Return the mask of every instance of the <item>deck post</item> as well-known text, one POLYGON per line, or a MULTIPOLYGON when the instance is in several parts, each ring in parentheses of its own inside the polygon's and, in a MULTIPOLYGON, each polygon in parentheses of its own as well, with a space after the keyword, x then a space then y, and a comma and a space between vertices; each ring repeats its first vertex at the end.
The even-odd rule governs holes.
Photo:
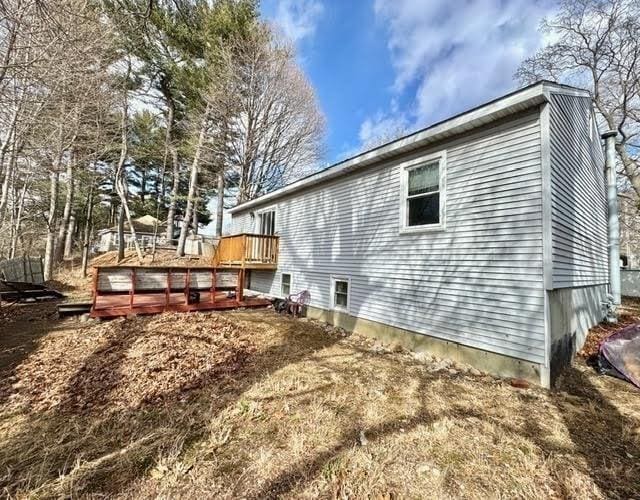
POLYGON ((190 280, 191 276, 190 273, 190 269, 187 269, 186 278, 185 289, 185 301, 188 307, 189 303, 190 285, 190 280))
POLYGON ((133 311, 135 290, 136 270, 134 266, 131 270, 130 277, 131 281, 130 296, 130 309, 132 313, 133 311))
POLYGON ((242 302, 244 299, 244 268, 242 268, 238 273, 238 289, 237 298, 238 302, 242 302))
POLYGON ((95 267, 97 268, 94 268, 94 272, 92 282, 92 309, 95 310, 96 308, 97 299, 98 293, 98 282, 99 268, 95 267))
POLYGON ((211 303, 215 303, 216 280, 216 270, 217 269, 213 268, 211 274, 211 291, 210 289, 211 298, 210 296, 211 303))
POLYGON ((165 309, 169 309, 168 308, 170 304, 171 284, 171 269, 167 269, 167 285, 166 290, 165 305, 165 309))
POLYGON ((246 234, 242 236, 241 243, 241 266, 244 268, 247 257, 246 252, 247 254, 247 236, 246 234))

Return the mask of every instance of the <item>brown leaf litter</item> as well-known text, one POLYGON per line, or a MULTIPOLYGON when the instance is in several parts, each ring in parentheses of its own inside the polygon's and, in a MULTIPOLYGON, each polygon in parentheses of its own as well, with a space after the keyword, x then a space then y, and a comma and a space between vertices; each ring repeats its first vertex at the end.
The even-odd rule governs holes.
POLYGON ((33 351, 1 378, 7 381, 0 395, 0 491, 6 497, 238 498, 635 498, 640 489, 640 394, 628 383, 600 376, 581 362, 566 370, 557 391, 513 387, 509 382, 454 363, 353 335, 314 321, 293 320, 265 310, 199 314, 171 314, 86 324, 73 320, 16 323, 16 328, 41 327, 46 334, 36 339, 33 351))
POLYGON ((193 256, 189 255, 182 257, 178 257, 174 250, 158 249, 154 257, 150 252, 143 255, 143 260, 140 262, 134 249, 125 251, 125 257, 122 261, 118 262, 117 258, 118 252, 114 251, 107 252, 96 257, 91 262, 92 266, 130 265, 151 266, 188 267, 211 266, 211 257, 203 256, 193 256))
MULTIPOLYGON (((23 404, 36 411, 56 410, 62 412, 118 411, 124 409, 132 409, 151 404, 167 404, 174 401, 185 401, 190 392, 214 381, 223 385, 226 378, 238 375, 245 360, 256 349, 246 332, 222 316, 214 314, 165 314, 147 318, 120 319, 109 322, 97 322, 82 328, 73 336, 67 331, 52 334, 43 340, 39 350, 16 370, 15 378, 29 383, 21 382, 13 396, 14 402, 23 404)), ((17 388, 4 386, 4 392, 17 388)))

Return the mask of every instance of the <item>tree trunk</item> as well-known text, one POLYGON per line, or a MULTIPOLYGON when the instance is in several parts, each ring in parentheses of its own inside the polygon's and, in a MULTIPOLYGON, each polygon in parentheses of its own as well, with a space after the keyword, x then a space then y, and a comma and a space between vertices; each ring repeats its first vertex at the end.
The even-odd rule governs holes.
POLYGON ((167 103, 167 124, 165 139, 165 148, 169 153, 171 157, 172 167, 172 184, 168 209, 167 218, 167 224, 166 237, 169 241, 173 240, 175 221, 176 205, 179 187, 179 159, 177 150, 173 142, 172 134, 175 115, 175 109, 173 101, 169 95, 165 95, 167 103))
POLYGON ((74 178, 73 159, 68 162, 66 170, 67 176, 65 205, 63 210, 63 214, 55 246, 55 262, 61 262, 63 258, 65 250, 65 243, 70 230, 69 226, 71 215, 74 198, 74 178))
POLYGON ((197 191, 197 176, 201 154, 206 134, 208 115, 208 107, 204 115, 194 156, 191 168, 189 187, 186 209, 184 214, 183 221, 176 252, 177 256, 184 256, 185 245, 189 226, 192 220, 194 203, 197 191))
POLYGON ((125 256, 125 249, 124 226, 124 208, 122 204, 119 209, 118 220, 117 228, 118 228, 117 235, 118 233, 118 250, 117 263, 121 262, 125 256))
POLYGON ((224 169, 220 169, 222 170, 218 173, 218 182, 217 186, 218 194, 216 215, 215 236, 220 237, 222 236, 223 219, 224 203, 224 192, 225 186, 224 169))
MULTIPOLYGON (((127 96, 125 95, 122 112, 121 127, 121 154, 116 168, 115 179, 116 190, 121 200, 121 207, 129 225, 130 229, 131 238, 133 242, 139 262, 141 262, 143 258, 132 219, 128 204, 125 174, 125 164, 128 153, 128 105, 127 96)), ((121 216, 119 224, 125 224, 121 216)), ((123 233, 123 228, 119 226, 119 233, 123 233)), ((124 258, 124 248, 122 251, 122 258, 124 258)), ((120 259, 120 248, 119 246, 119 261, 120 259)), ((120 246, 124 243, 121 241, 120 246)))
POLYGON ((75 236, 76 228, 76 219, 74 214, 72 213, 69 219, 68 227, 64 244, 64 253, 63 255, 64 259, 69 259, 72 257, 73 247, 73 241, 75 236))
POLYGON ((24 209, 24 204, 29 183, 27 179, 25 181, 19 197, 17 211, 15 220, 14 231, 11 243, 10 258, 14 258, 16 254, 17 248, 17 243, 20 238, 20 232, 21 226, 22 216, 24 209))
POLYGON ((93 213, 93 202, 95 182, 93 180, 88 196, 87 207, 83 238, 82 261, 82 273, 83 277, 87 276, 88 259, 89 255, 90 237, 93 213))
POLYGON ((57 207, 57 203, 59 184, 59 174, 56 165, 50 174, 50 198, 49 213, 47 221, 47 235, 45 247, 44 266, 44 280, 48 281, 52 279, 53 274, 55 242, 56 238, 57 207))
POLYGON ((631 157, 625 145, 621 143, 616 143, 615 149, 623 165, 624 171, 637 195, 640 196, 640 175, 638 172, 638 164, 631 157))
POLYGON ((16 168, 18 152, 14 142, 12 150, 11 156, 9 160, 9 164, 0 190, 0 225, 4 219, 5 214, 8 200, 8 196, 10 189, 10 185, 13 178, 14 170, 16 168))
POLYGON ((194 200, 193 215, 193 222, 194 234, 197 235, 199 234, 199 220, 198 211, 199 193, 197 192, 194 200))

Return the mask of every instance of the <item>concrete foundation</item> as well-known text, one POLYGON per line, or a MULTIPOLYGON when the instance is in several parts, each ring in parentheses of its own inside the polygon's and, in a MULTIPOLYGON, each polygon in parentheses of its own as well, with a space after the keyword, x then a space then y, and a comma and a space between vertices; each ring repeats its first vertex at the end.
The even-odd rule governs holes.
POLYGON ((555 383, 563 368, 569 365, 573 357, 583 346, 589 329, 603 320, 606 314, 607 284, 593 286, 557 289, 547 291, 547 296, 549 315, 549 332, 550 380, 551 384, 555 383))
POLYGON ((529 362, 503 355, 482 350, 403 329, 360 318, 341 312, 323 309, 309 306, 306 311, 308 317, 326 322, 352 332, 376 339, 388 344, 398 345, 415 352, 426 352, 437 356, 473 366, 480 370, 499 376, 525 379, 539 385, 543 383, 541 378, 542 368, 539 364, 529 362))

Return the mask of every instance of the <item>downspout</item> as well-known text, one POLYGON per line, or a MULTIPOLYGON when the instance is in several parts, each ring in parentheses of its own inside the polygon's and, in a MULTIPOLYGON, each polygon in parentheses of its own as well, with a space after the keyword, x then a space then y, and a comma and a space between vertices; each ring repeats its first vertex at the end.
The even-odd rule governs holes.
POLYGON ((608 239, 609 261, 609 276, 610 292, 613 302, 616 306, 621 304, 621 288, 620 255, 619 216, 618 207, 616 169, 615 166, 615 142, 617 131, 610 130, 602 134, 605 144, 605 164, 607 187, 608 215, 608 239))

